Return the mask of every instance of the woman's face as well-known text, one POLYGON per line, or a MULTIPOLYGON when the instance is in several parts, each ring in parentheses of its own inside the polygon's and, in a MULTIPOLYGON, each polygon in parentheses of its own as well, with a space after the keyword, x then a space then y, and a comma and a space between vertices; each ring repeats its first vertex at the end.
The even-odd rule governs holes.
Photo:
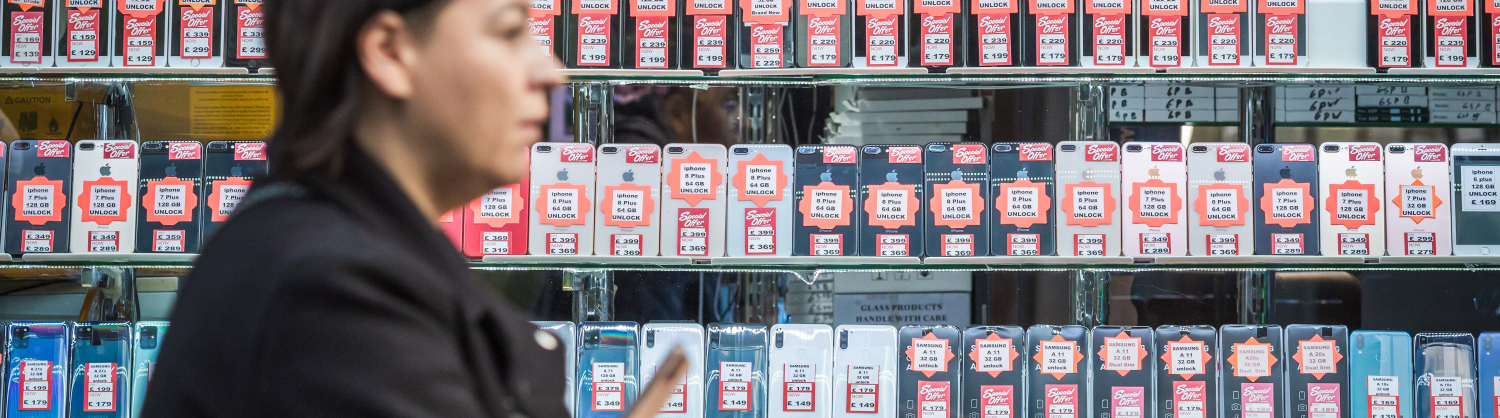
POLYGON ((528 32, 526 0, 449 0, 420 39, 413 73, 411 95, 404 105, 422 131, 431 131, 424 143, 431 143, 429 158, 456 182, 490 187, 517 182, 526 175, 530 145, 540 139, 542 126, 548 118, 547 97, 551 88, 561 81, 556 60, 542 52, 528 32))

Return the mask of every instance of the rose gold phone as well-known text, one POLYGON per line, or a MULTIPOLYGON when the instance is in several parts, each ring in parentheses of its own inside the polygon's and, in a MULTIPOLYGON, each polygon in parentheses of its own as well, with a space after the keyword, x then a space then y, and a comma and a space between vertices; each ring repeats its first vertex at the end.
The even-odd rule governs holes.
POLYGON ((1186 199, 1187 175, 1183 144, 1177 143, 1129 142, 1124 144, 1121 169, 1123 202, 1123 235, 1121 247, 1127 257, 1149 257, 1187 254, 1186 199))
POLYGON ((1388 254, 1394 256, 1446 256, 1452 253, 1452 212, 1453 202, 1448 152, 1445 144, 1408 144, 1389 144, 1385 148, 1386 208, 1385 219, 1387 223, 1386 240, 1388 254))

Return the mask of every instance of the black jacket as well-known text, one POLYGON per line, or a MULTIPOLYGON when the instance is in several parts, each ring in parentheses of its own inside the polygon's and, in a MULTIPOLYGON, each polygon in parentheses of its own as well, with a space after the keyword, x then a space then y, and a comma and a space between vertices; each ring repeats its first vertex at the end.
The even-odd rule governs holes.
POLYGON ((527 316, 511 308, 473 274, 446 238, 425 219, 380 166, 356 151, 340 178, 315 184, 258 188, 204 249, 190 275, 183 280, 144 405, 143 417, 564 417, 564 348, 527 322, 527 316))

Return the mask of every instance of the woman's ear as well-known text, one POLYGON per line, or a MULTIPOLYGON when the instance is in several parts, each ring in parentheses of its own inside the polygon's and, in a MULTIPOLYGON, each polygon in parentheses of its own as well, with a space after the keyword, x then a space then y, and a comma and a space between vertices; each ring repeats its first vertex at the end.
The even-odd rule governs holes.
POLYGON ((414 40, 404 19, 397 13, 388 10, 377 13, 368 20, 360 30, 355 45, 362 69, 373 85, 384 94, 396 99, 405 99, 411 95, 415 71, 413 67, 417 61, 414 40))

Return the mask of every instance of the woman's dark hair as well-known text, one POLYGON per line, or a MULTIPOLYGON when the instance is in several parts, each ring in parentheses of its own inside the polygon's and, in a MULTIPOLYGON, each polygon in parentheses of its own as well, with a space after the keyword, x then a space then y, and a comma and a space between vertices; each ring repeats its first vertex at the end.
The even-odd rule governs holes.
POLYGON ((352 129, 368 85, 355 49, 356 40, 361 29, 369 19, 380 12, 389 10, 403 15, 415 31, 423 31, 441 8, 451 0, 265 0, 263 4, 269 60, 274 68, 282 101, 279 125, 270 141, 271 176, 273 180, 311 180, 335 175, 341 166, 352 139, 352 129))

